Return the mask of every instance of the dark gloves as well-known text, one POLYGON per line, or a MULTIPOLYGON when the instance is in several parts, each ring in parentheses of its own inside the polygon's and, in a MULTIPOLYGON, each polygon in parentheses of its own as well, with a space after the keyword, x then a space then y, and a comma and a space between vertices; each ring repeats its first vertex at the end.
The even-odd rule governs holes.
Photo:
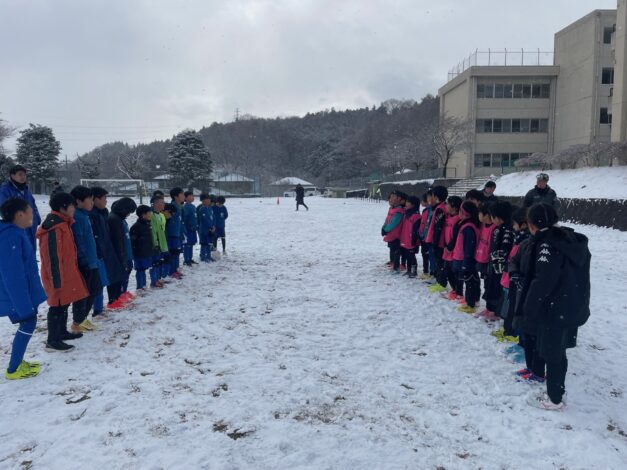
POLYGON ((387 233, 383 227, 382 226, 381 232, 381 236, 385 236, 387 233))

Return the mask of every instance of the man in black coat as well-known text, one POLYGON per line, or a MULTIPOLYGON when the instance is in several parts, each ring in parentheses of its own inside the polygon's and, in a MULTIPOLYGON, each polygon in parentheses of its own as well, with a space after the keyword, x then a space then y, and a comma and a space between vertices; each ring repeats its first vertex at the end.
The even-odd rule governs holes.
POLYGON ((498 200, 497 196, 493 195, 496 189, 496 184, 495 182, 490 180, 490 181, 486 182, 484 186, 483 193, 483 201, 486 202, 495 202, 498 200))
POLYGON ((303 205, 306 209, 308 212, 308 207, 304 202, 305 192, 304 187, 300 184, 298 184, 295 189, 296 195, 296 211, 298 211, 300 205, 303 205))
POLYGON ((548 185, 549 175, 545 173, 539 173, 537 176, 537 181, 536 186, 527 193, 524 199, 524 207, 531 207, 533 204, 544 203, 556 208, 557 198, 556 192, 548 185))

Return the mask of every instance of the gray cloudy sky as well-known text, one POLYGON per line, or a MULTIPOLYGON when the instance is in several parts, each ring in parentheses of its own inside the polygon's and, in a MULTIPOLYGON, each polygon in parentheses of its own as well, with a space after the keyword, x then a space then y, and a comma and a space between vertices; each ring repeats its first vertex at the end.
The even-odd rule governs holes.
POLYGON ((616 8, 616 0, 533 0, 519 1, 485 0, 180 0, 0 0, 0 117, 17 127, 38 122, 52 127, 69 157, 114 139, 131 143, 169 137, 185 127, 198 128, 216 121, 231 121, 235 110, 263 117, 297 115, 322 109, 371 106, 389 98, 419 98, 436 91, 446 80, 448 70, 475 48, 522 48, 552 50, 554 32, 596 8, 616 8))

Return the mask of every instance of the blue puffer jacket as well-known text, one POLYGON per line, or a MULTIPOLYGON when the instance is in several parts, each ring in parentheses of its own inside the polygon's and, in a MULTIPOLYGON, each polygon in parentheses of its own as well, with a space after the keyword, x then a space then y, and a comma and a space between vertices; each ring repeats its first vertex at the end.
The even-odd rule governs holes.
POLYGON ((13 181, 9 180, 0 187, 0 206, 7 200, 13 198, 20 198, 26 200, 32 209, 33 211, 33 224, 31 228, 26 230, 28 238, 29 239, 34 250, 37 250, 36 235, 37 228, 41 223, 41 218, 33 196, 25 184, 23 189, 19 189, 13 181))
POLYGON ((215 223, 217 228, 221 228, 224 229, 226 220, 228 217, 228 211, 225 205, 221 206, 214 206, 215 223))
POLYGON ((183 222, 186 236, 191 233, 197 231, 198 227, 196 208, 193 204, 189 203, 185 203, 183 207, 183 222))
POLYGON ((166 233, 167 237, 181 238, 183 233, 182 214, 182 209, 180 205, 173 201, 172 203, 175 207, 176 211, 171 218, 167 220, 166 225, 166 233))
POLYGON ((47 297, 40 279, 34 251, 24 230, 9 222, 0 222, 0 248, 2 252, 0 259, 0 316, 8 316, 15 323, 29 318, 36 314, 37 306, 45 301, 47 297))
POLYGON ((213 238, 211 232, 215 228, 215 224, 214 211, 212 207, 208 206, 200 205, 197 212, 199 221, 199 239, 201 244, 206 245, 212 243, 213 238))
POLYGON ((77 208, 74 217, 74 224, 71 226, 77 250, 78 265, 81 267, 86 267, 90 269, 96 269, 98 266, 98 260, 96 244, 88 211, 77 208))
POLYGON ((100 209, 94 208, 89 214, 96 243, 98 258, 103 260, 109 285, 123 281, 125 276, 125 271, 115 250, 112 241, 109 229, 108 221, 109 211, 106 209, 100 209))

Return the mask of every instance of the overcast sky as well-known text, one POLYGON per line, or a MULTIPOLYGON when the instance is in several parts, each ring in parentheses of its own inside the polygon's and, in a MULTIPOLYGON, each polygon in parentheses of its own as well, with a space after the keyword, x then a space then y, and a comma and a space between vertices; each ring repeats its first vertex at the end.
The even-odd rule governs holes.
POLYGON ((333 107, 338 109, 371 106, 389 98, 420 98, 428 93, 436 94, 447 78, 448 70, 475 49, 521 48, 553 50, 553 33, 596 8, 616 8, 616 0, 537 0, 515 1, 491 0, 181 0, 116 0, 0 0, 0 117, 15 126, 37 123, 52 126, 69 158, 111 140, 134 142, 168 138, 181 129, 232 120, 235 111, 266 117, 296 115, 333 107))

